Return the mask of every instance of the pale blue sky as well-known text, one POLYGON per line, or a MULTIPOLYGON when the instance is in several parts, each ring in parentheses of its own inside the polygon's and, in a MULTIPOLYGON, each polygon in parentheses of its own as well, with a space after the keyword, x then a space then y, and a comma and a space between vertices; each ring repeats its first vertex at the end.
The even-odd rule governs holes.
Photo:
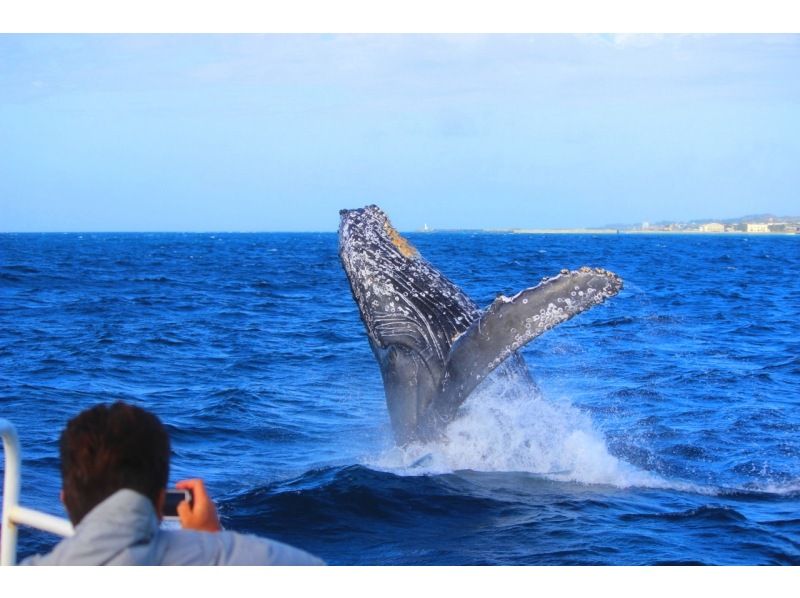
POLYGON ((421 227, 452 228, 600 226, 607 223, 738 216, 754 212, 800 215, 800 36, 428 35, 276 35, 254 36, 0 35, 0 231, 202 231, 337 230, 339 208, 378 203, 403 231, 421 227))

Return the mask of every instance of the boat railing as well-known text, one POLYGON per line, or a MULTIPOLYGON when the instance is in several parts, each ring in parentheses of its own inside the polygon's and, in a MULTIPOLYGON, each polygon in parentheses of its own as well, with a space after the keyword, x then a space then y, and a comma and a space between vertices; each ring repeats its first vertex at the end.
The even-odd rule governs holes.
POLYGON ((19 504, 20 476, 21 457, 18 436, 14 425, 7 420, 0 418, 0 433, 3 443, 5 458, 5 471, 3 489, 2 519, 0 523, 0 565, 16 565, 18 525, 26 525, 64 537, 73 535, 74 531, 70 522, 66 519, 24 507, 19 504))

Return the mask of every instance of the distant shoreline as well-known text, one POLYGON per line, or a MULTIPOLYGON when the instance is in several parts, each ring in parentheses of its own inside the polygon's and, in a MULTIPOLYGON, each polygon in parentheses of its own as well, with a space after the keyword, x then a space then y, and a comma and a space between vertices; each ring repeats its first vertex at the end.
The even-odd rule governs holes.
POLYGON ((506 232, 516 234, 608 234, 641 235, 704 235, 715 236, 738 235, 770 236, 777 235, 794 236, 798 234, 794 232, 753 232, 739 231, 721 232, 699 231, 686 230, 678 231, 650 230, 596 229, 510 229, 505 231, 495 231, 498 232, 506 232))
POLYGON ((754 232, 738 231, 716 232, 689 230, 668 231, 662 230, 631 230, 606 228, 602 229, 570 228, 562 229, 435 229, 410 231, 416 234, 459 233, 517 234, 546 234, 555 235, 572 234, 595 235, 694 235, 721 236, 798 236, 800 233, 792 232, 754 232))

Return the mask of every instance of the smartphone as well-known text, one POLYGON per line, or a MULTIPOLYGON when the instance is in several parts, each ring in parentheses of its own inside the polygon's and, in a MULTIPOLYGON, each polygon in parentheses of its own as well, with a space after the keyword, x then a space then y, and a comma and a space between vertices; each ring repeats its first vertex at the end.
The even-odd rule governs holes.
POLYGON ((163 510, 163 516, 165 520, 178 520, 177 506, 184 500, 192 504, 193 498, 192 492, 187 489, 177 489, 173 488, 167 490, 163 510))

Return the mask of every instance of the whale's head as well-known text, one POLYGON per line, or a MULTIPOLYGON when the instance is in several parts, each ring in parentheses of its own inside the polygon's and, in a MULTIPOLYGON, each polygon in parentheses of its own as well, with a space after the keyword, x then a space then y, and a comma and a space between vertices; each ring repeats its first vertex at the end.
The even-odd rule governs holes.
POLYGON ((408 241, 396 231, 383 211, 375 205, 340 212, 339 254, 369 339, 371 347, 381 368, 390 414, 398 439, 406 440, 416 428, 420 418, 438 392, 447 356, 453 340, 465 330, 478 313, 475 305, 463 292, 428 263, 408 241))
POLYGON ((438 356, 443 362, 451 341, 464 330, 477 313, 476 307, 464 293, 423 258, 414 246, 394 228, 386 215, 378 206, 371 205, 364 208, 340 211, 339 254, 374 349, 383 348, 399 342, 424 352, 432 347, 414 345, 432 334, 446 344, 445 351, 438 356), (403 337, 404 331, 415 338, 403 337), (452 321, 459 318, 458 325, 454 326, 452 321))
POLYGON ((371 205, 364 208, 340 211, 339 246, 339 255, 351 286, 352 292, 365 323, 373 350, 385 349, 388 344, 380 324, 381 320, 398 313, 397 309, 402 309, 401 294, 408 291, 401 288, 398 272, 407 269, 407 261, 419 258, 419 253, 393 227, 385 213, 377 206, 371 205))
POLYGON ((404 257, 410 259, 419 258, 419 252, 403 237, 394 228, 385 213, 377 205, 370 205, 363 208, 350 210, 346 209, 340 210, 340 239, 343 247, 349 244, 357 245, 362 242, 370 243, 373 247, 385 250, 391 248, 399 253, 404 257))
POLYGON ((395 229, 384 212, 377 205, 370 205, 363 208, 340 211, 339 244, 340 255, 350 280, 354 280, 352 268, 358 268, 359 279, 366 281, 365 274, 370 279, 372 274, 387 266, 386 260, 393 262, 397 268, 406 261, 419 259, 419 252, 403 237, 395 229))

